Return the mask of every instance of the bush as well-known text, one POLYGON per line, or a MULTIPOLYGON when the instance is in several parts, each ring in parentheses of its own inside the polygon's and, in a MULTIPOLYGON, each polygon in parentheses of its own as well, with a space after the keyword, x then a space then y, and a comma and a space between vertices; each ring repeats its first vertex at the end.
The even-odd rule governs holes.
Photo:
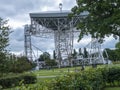
POLYGON ((119 86, 120 84, 120 67, 116 67, 118 66, 114 67, 107 68, 102 71, 103 75, 103 77, 106 83, 108 83, 112 86, 117 86, 115 85, 119 86))
MULTIPOLYGON (((113 86, 114 84, 114 83, 118 85, 120 85, 119 82, 120 84, 120 67, 107 67, 105 68, 99 68, 91 69, 79 72, 71 73, 68 74, 64 76, 60 77, 58 77, 49 82, 47 81, 41 81, 40 83, 30 86, 32 85, 26 86, 28 85, 23 85, 19 87, 18 86, 18 90, 101 90, 109 84, 107 83, 112 83, 113 86)), ((25 81, 30 80, 29 77, 26 77, 27 80, 25 81)))
POLYGON ((78 73, 69 74, 63 77, 57 78, 55 78, 57 79, 51 82, 51 85, 48 86, 49 90, 100 90, 104 87, 103 78, 101 71, 96 69, 91 69, 87 71, 78 72, 78 73))
POLYGON ((25 71, 33 70, 31 69, 35 67, 35 63, 32 62, 28 60, 25 56, 20 56, 22 57, 17 57, 17 61, 16 58, 14 59, 9 60, 8 62, 8 66, 6 67, 10 67, 6 69, 8 69, 8 72, 19 73, 23 73, 25 71))
POLYGON ((23 78, 24 80, 24 84, 32 84, 36 82, 36 77, 32 75, 24 75, 23 78))
POLYGON ((109 83, 111 83, 109 84, 113 86, 118 85, 116 86, 120 85, 120 67, 108 67, 106 68, 90 69, 86 71, 79 72, 77 73, 69 74, 63 77, 55 78, 57 79, 53 81, 52 80, 51 85, 48 86, 49 90, 101 90, 109 83))
POLYGON ((24 75, 19 75, 6 77, 0 78, 0 86, 2 86, 4 88, 8 88, 20 85, 21 81, 23 84, 32 84, 36 82, 36 76, 32 75, 22 74, 24 75))

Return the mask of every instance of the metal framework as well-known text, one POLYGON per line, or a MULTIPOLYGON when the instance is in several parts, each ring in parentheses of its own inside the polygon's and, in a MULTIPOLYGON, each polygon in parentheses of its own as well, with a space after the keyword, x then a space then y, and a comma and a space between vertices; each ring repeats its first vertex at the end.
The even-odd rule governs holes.
POLYGON ((61 62, 67 59, 67 62, 66 60, 67 65, 71 65, 72 67, 71 55, 73 51, 73 46, 74 32, 76 32, 77 31, 73 29, 77 23, 79 21, 84 17, 86 16, 84 15, 80 15, 76 16, 71 19, 68 18, 68 14, 71 12, 65 12, 61 11, 63 12, 53 12, 47 13, 49 12, 43 13, 30 13, 31 23, 31 24, 28 28, 26 25, 25 30, 25 53, 27 57, 31 60, 32 60, 32 56, 31 39, 30 40, 31 36, 31 35, 41 37, 48 37, 48 39, 52 37, 54 38, 55 46, 55 50, 57 58, 57 61, 59 65, 58 66, 60 67, 65 65, 65 64, 61 62))
POLYGON ((25 25, 24 34, 24 36, 25 40, 24 38, 25 42, 25 54, 29 60, 33 60, 32 57, 32 53, 31 40, 31 34, 30 30, 31 30, 29 25, 25 25))
POLYGON ((88 58, 89 64, 105 64, 105 61, 102 53, 100 41, 99 43, 98 39, 94 38, 93 37, 91 41, 87 46, 88 54, 88 58))

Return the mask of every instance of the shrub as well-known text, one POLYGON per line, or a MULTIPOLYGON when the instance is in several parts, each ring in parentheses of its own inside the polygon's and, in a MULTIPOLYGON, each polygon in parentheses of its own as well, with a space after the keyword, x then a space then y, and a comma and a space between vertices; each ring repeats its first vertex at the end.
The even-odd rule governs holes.
POLYGON ((15 58, 9 60, 8 62, 8 66, 6 67, 10 67, 6 69, 8 69, 8 72, 19 73, 23 73, 25 71, 33 70, 31 69, 35 67, 35 63, 30 61, 24 56, 19 56, 21 57, 17 57, 17 59, 15 58))
POLYGON ((49 90, 99 90, 103 89, 106 85, 106 83, 109 83, 113 85, 114 86, 116 85, 114 84, 119 85, 120 85, 120 67, 110 67, 105 68, 91 69, 89 69, 89 70, 76 73, 65 75, 67 76, 56 78, 53 82, 52 80, 51 85, 48 86, 49 90))
POLYGON ((111 67, 105 70, 104 71, 104 75, 103 76, 106 82, 110 84, 111 86, 120 85, 120 67, 111 67))
POLYGON ((0 86, 2 86, 4 88, 8 88, 16 86, 18 86, 20 83, 21 82, 24 84, 31 84, 36 82, 36 76, 32 75, 23 74, 21 75, 12 76, 0 78, 0 86))
POLYGON ((69 74, 63 77, 57 78, 56 79, 56 80, 51 82, 51 86, 50 84, 49 87, 50 85, 49 90, 101 90, 104 86, 103 81, 103 77, 101 71, 96 69, 92 70, 94 69, 91 69, 87 71, 83 71, 78 73, 69 74))
MULTIPOLYGON (((19 87, 18 86, 18 90, 101 90, 106 86, 106 82, 107 84, 110 83, 115 83, 115 85, 117 81, 118 84, 116 85, 120 85, 119 82, 120 84, 120 67, 107 67, 105 68, 99 68, 91 69, 79 72, 71 73, 68 74, 64 76, 60 77, 58 77, 49 82, 45 81, 42 81, 39 83, 31 86, 30 84, 28 87, 28 84, 23 85, 19 87)), ((30 80, 28 75, 27 77, 25 77, 26 79, 27 80, 25 81, 30 80)), ((26 82, 27 83, 30 81, 26 82)))
POLYGON ((24 75, 23 78, 24 80, 24 84, 32 84, 36 82, 36 77, 32 75, 24 75))

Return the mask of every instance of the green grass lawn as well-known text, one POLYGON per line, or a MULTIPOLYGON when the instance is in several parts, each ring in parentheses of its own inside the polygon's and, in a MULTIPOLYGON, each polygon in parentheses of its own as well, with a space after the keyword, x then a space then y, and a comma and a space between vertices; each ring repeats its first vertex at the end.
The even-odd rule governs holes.
POLYGON ((108 87, 103 90, 120 90, 120 87, 108 87))
POLYGON ((75 67, 77 68, 73 67, 71 68, 67 68, 53 69, 47 70, 43 70, 33 71, 35 72, 32 72, 38 76, 58 76, 62 75, 73 72, 78 71, 76 70, 80 71, 81 67, 75 67))
MULTIPOLYGON (((75 72, 80 71, 81 71, 81 66, 77 66, 79 67, 73 67, 59 68, 47 70, 46 69, 42 70, 44 69, 35 71, 32 72, 37 76, 38 80, 38 82, 41 81, 46 80, 50 80, 54 78, 54 77, 66 75, 66 74, 75 72), (52 78, 52 76, 53 76, 53 77, 52 78)), ((114 66, 115 65, 98 65, 97 67, 99 68, 108 67, 114 66)), ((92 68, 92 66, 87 66, 86 65, 85 70, 92 68)), ((120 65, 115 64, 117 65, 116 66, 120 66, 120 65)), ((29 73, 28 71, 27 73, 29 73)))

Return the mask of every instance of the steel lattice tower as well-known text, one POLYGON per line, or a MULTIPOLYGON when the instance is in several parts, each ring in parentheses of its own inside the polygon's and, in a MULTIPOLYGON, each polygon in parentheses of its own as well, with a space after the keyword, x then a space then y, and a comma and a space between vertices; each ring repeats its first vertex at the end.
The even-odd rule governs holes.
POLYGON ((59 65, 58 66, 60 67, 65 65, 61 62, 67 58, 68 60, 65 62, 72 66, 71 55, 73 51, 73 46, 74 32, 76 32, 76 30, 72 29, 76 26, 77 22, 81 20, 85 15, 79 15, 75 16, 71 19, 68 18, 68 14, 70 14, 70 12, 65 12, 61 11, 63 12, 53 12, 47 13, 49 12, 41 13, 30 13, 31 23, 30 27, 29 25, 29 31, 26 26, 25 29, 25 49, 26 55, 30 60, 32 59, 32 55, 31 52, 32 54, 31 41, 30 36, 33 35, 41 37, 45 37, 45 36, 49 38, 47 39, 52 38, 47 35, 52 35, 53 39, 54 37, 55 46, 55 50, 57 58, 57 61, 59 65), (27 34, 28 33, 30 34, 27 34))

